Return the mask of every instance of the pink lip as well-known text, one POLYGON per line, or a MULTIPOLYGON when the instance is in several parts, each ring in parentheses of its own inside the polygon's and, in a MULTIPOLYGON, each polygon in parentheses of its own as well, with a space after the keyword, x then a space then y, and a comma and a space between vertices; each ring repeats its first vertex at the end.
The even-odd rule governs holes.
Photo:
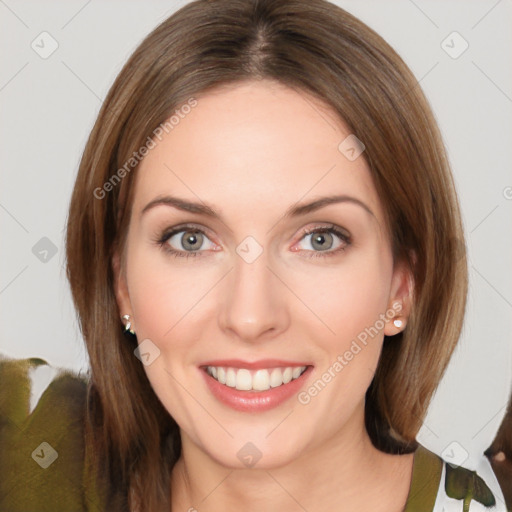
POLYGON ((237 359, 229 359, 225 360, 217 360, 204 362, 199 366, 204 367, 208 366, 223 367, 228 367, 253 370, 269 368, 276 368, 311 366, 311 362, 296 362, 274 359, 267 359, 250 362, 237 359))
MULTIPOLYGON (((211 393, 221 402, 240 412, 261 412, 269 410, 280 405, 298 393, 300 389, 304 386, 306 380, 309 376, 313 367, 309 365, 300 377, 280 386, 264 391, 241 391, 222 384, 208 374, 204 368, 199 368, 211 393)), ((231 366, 216 363, 214 364, 208 363, 208 366, 231 366)), ((244 368, 242 366, 237 366, 239 362, 232 367, 244 368)), ((289 362, 282 366, 291 366, 289 362)))

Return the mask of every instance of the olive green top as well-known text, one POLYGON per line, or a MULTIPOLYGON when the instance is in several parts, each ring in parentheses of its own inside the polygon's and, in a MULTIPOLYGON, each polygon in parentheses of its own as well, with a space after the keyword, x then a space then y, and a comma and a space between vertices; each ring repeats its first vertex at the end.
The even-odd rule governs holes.
MULTIPOLYGON (((97 512, 105 510, 102 494, 89 478, 84 452, 84 431, 87 378, 68 371, 54 368, 40 358, 18 360, 0 359, 0 512, 97 512)), ((504 498, 493 472, 486 476, 486 483, 476 472, 460 467, 453 467, 420 444, 414 455, 413 475, 405 512, 480 511, 506 512, 504 498)))

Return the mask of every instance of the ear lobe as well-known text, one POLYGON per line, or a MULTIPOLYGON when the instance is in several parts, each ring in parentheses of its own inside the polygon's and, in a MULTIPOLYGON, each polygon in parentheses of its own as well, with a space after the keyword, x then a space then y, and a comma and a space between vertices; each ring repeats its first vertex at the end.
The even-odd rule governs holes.
MULTIPOLYGON (((394 266, 390 292, 389 308, 396 311, 395 317, 389 319, 384 330, 384 334, 388 336, 392 336, 404 330, 406 326, 411 310, 414 298, 414 277, 411 269, 406 261, 401 261, 394 266), (400 307, 396 308, 399 303, 400 307)), ((416 261, 414 255, 412 255, 412 262, 416 261)))

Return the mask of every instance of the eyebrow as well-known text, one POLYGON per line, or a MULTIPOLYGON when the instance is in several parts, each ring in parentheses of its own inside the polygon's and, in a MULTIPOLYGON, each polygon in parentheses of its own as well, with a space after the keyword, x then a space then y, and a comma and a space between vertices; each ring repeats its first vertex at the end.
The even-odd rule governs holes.
MULTIPOLYGON (((288 208, 283 217, 286 218, 295 218, 312 212, 332 204, 341 203, 351 203, 359 206, 372 216, 376 216, 369 207, 363 202, 355 197, 344 195, 334 195, 320 198, 305 204, 295 204, 288 208)), ((205 203, 192 202, 188 200, 174 196, 167 195, 158 197, 148 203, 141 212, 141 216, 155 207, 163 205, 176 208, 183 211, 199 214, 218 219, 223 221, 221 215, 210 206, 205 203)))

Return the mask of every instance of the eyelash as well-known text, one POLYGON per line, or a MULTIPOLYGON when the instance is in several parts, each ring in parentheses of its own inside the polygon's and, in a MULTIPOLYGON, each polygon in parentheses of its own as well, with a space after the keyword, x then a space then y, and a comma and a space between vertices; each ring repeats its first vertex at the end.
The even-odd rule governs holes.
MULTIPOLYGON (((309 234, 316 233, 331 233, 340 238, 344 245, 334 250, 318 251, 305 251, 309 254, 305 257, 329 257, 334 256, 341 252, 346 250, 352 243, 350 236, 342 232, 337 226, 331 224, 327 226, 318 226, 304 230, 299 241, 309 234)), ((207 237, 208 235, 201 229, 193 225, 181 225, 163 233, 160 237, 157 238, 156 243, 166 252, 176 257, 182 257, 186 258, 193 257, 197 257, 202 251, 178 251, 169 247, 167 241, 177 233, 190 231, 199 233, 207 237)))

